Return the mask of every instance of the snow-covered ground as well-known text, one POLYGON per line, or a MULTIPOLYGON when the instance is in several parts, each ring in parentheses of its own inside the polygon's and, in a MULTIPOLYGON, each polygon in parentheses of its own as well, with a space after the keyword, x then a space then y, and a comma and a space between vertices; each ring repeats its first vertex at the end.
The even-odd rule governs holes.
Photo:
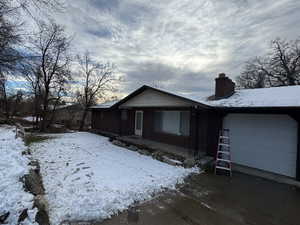
POLYGON ((21 118, 27 121, 31 122, 35 121, 35 117, 31 116, 26 116, 28 117, 23 117, 21 118))
POLYGON ((7 219, 5 224, 14 225, 18 224, 18 219, 23 210, 28 209, 29 217, 31 217, 19 224, 29 225, 38 224, 34 222, 34 218, 36 213, 36 209, 32 209, 33 205, 33 195, 24 191, 23 184, 19 179, 28 173, 29 169, 28 165, 29 161, 22 153, 26 148, 23 142, 20 138, 16 139, 13 128, 8 126, 0 126, 0 156, 1 154, 0 168, 0 216, 5 214, 8 212, 10 213, 7 219))
POLYGON ((31 147, 33 154, 40 162, 43 179, 50 210, 50 218, 52 225, 56 225, 63 221, 74 220, 78 221, 97 220, 105 219, 118 212, 127 208, 136 201, 142 201, 152 198, 154 194, 163 191, 165 188, 174 189, 176 184, 183 182, 184 177, 193 172, 199 172, 196 168, 188 169, 172 166, 153 159, 151 157, 142 155, 111 144, 108 139, 94 134, 83 132, 60 134, 54 138, 41 143, 37 143, 31 147))

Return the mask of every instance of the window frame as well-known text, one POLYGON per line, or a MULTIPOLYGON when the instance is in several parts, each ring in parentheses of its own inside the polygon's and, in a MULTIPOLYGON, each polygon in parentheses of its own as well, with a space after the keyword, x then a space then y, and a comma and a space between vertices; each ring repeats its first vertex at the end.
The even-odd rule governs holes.
POLYGON ((191 121, 191 114, 190 110, 155 110, 154 113, 154 124, 153 131, 156 133, 160 133, 175 136, 186 137, 190 137, 191 131, 190 133, 191 121), (163 124, 162 119, 163 121, 163 112, 169 112, 172 111, 179 112, 179 119, 180 117, 178 124, 179 129, 179 133, 174 133, 163 131, 162 124, 163 124), (182 131, 182 113, 188 113, 187 130, 189 132, 184 134, 182 131), (160 113, 160 117, 158 122, 157 123, 158 114, 156 113, 160 113), (160 124, 157 124, 158 123, 160 124))

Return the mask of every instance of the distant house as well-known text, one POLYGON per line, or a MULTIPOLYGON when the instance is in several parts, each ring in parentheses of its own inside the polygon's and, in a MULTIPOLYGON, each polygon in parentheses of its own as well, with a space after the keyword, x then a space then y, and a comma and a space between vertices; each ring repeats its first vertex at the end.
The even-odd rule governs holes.
POLYGON ((122 137, 131 137, 145 142, 149 140, 168 145, 170 149, 174 148, 187 155, 196 157, 204 154, 215 156, 217 148, 219 129, 224 128, 230 128, 232 160, 235 164, 270 172, 294 178, 300 181, 300 136, 299 132, 300 116, 300 86, 296 86, 241 90, 235 90, 235 83, 224 74, 220 74, 216 81, 215 95, 205 100, 197 96, 187 96, 147 86, 143 86, 118 102, 111 102, 92 108, 92 129, 122 137))
MULTIPOLYGON (((79 104, 74 104, 70 105, 66 105, 58 106, 56 109, 55 113, 54 122, 60 124, 64 125, 69 128, 76 129, 78 129, 79 128, 82 117, 84 110, 84 108, 79 104)), ((85 120, 85 127, 87 128, 91 126, 91 112, 88 112, 88 113, 85 120)))

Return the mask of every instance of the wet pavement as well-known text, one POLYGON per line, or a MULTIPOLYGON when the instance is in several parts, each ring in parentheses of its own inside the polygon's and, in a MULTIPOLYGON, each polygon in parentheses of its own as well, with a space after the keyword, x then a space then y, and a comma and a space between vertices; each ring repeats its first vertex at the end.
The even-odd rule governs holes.
POLYGON ((177 192, 170 192, 162 195, 152 200, 135 207, 99 224, 104 225, 134 224, 139 225, 247 225, 300 225, 300 190, 292 186, 281 184, 256 177, 238 173, 234 173, 233 178, 222 176, 216 176, 212 174, 204 173, 199 175, 190 177, 184 186, 177 192))

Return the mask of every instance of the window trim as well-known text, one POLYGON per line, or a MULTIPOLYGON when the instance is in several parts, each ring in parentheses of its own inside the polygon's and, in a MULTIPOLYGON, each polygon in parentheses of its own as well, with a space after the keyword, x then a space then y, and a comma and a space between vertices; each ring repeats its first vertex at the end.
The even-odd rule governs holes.
MULTIPOLYGON (((153 118, 154 123, 153 130, 154 133, 168 135, 176 137, 190 137, 191 133, 190 131, 191 123, 191 114, 190 110, 176 110, 170 109, 172 110, 167 110, 161 109, 163 110, 155 110, 153 116, 154 120, 153 118), (180 113, 179 127, 179 131, 181 131, 181 118, 182 118, 181 113, 184 112, 188 112, 189 117, 188 124, 188 134, 184 134, 181 132, 179 134, 166 132, 167 131, 159 130, 157 129, 155 124, 156 122, 156 115, 154 115, 158 112, 162 113, 163 112, 169 112, 171 111, 175 111, 180 113)), ((160 129, 162 129, 161 126, 163 125, 160 125, 160 129)))

